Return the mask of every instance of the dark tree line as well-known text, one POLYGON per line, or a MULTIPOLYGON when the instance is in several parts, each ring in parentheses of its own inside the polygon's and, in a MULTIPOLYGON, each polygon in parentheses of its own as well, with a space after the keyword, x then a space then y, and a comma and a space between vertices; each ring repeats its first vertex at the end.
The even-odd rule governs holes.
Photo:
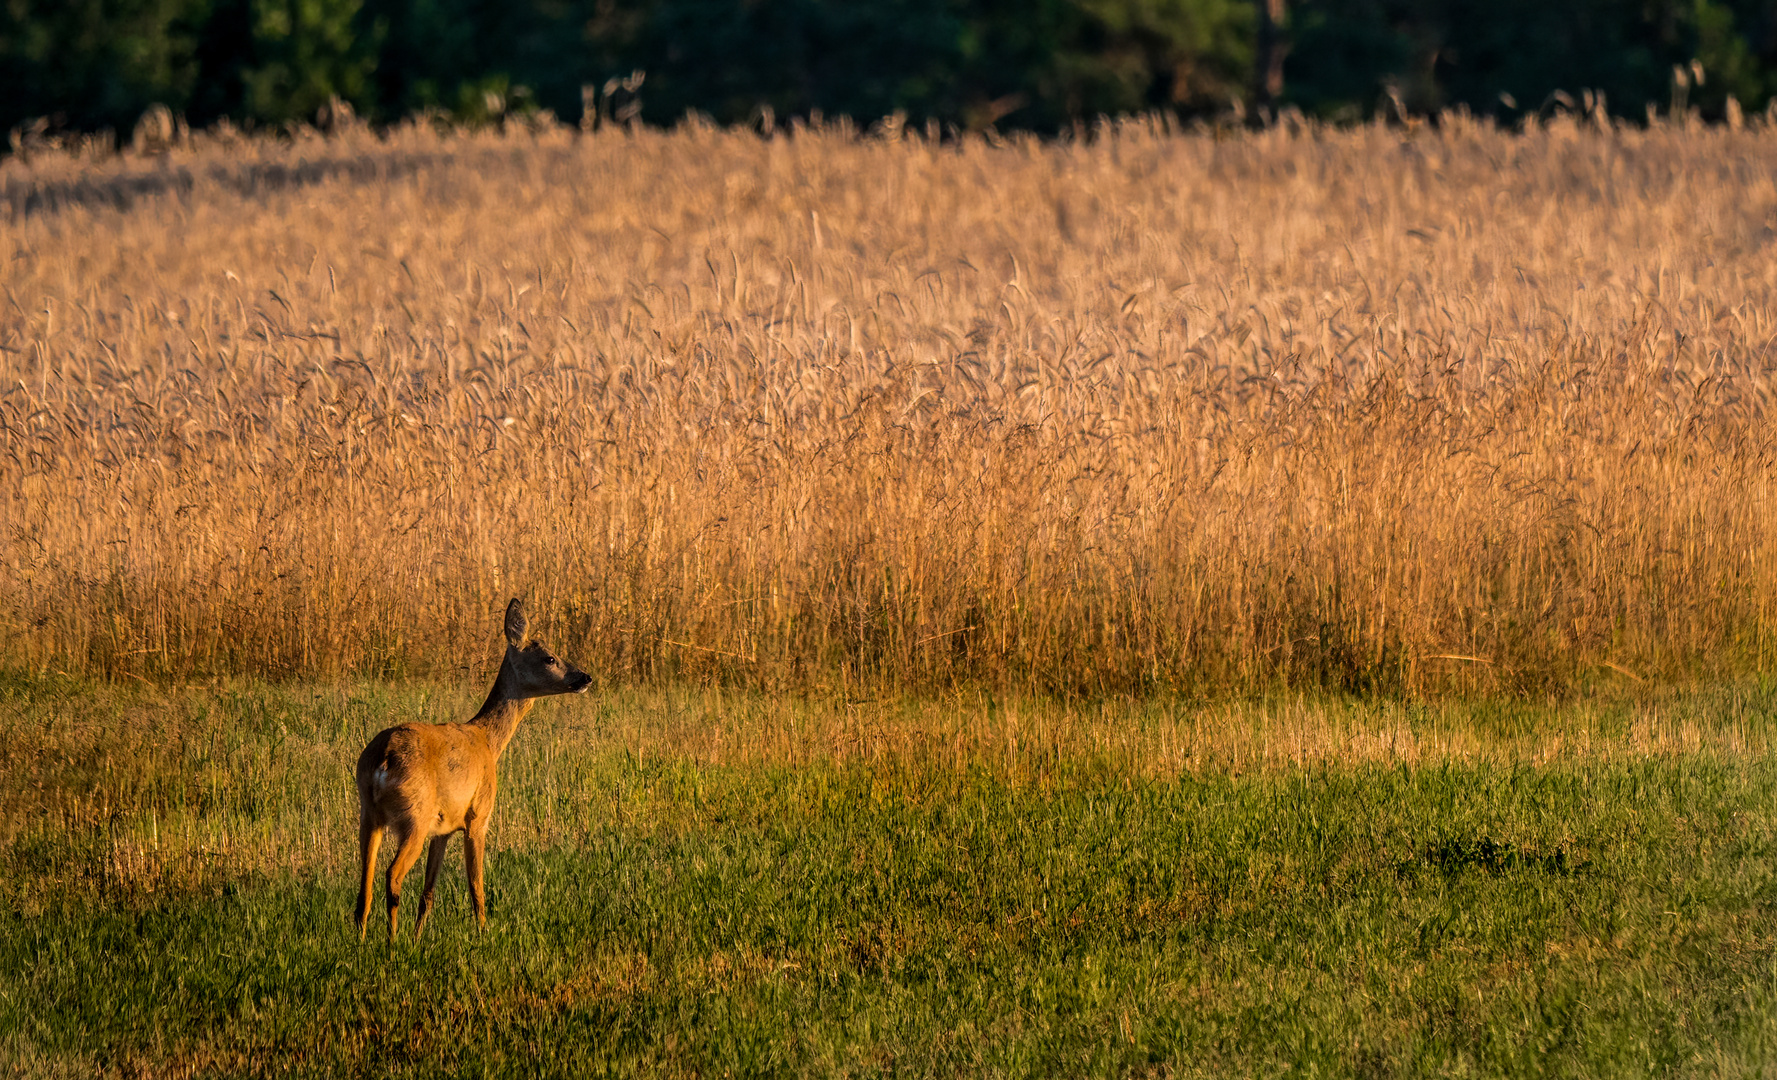
POLYGON ((1391 102, 1423 112, 1457 105, 1510 120, 1586 90, 1602 91, 1612 112, 1640 118, 1649 103, 1667 109, 1676 94, 1708 115, 1721 115, 1731 94, 1747 110, 1762 109, 1777 87, 1777 0, 874 0, 0 0, 0 128, 42 117, 66 130, 127 129, 150 104, 163 102, 198 126, 223 117, 260 127, 309 118, 334 94, 377 122, 435 108, 473 122, 493 111, 549 109, 570 123, 581 115, 583 86, 645 70, 641 117, 669 124, 693 108, 726 123, 820 112, 866 120, 903 110, 910 122, 1055 130, 1100 115, 1168 109, 1188 118, 1257 106, 1292 106, 1329 119, 1357 119, 1391 102))

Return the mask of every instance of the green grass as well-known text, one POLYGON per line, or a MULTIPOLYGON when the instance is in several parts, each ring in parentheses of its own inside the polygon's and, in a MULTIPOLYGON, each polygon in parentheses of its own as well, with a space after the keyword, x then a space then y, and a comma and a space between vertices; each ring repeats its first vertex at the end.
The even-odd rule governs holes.
POLYGON ((1346 702, 1232 705, 1209 727, 1205 707, 1147 702, 1081 708, 964 700, 862 707, 662 692, 544 704, 520 732, 504 769, 489 872, 490 928, 474 931, 455 845, 425 939, 359 944, 352 934, 350 763, 367 735, 390 720, 456 714, 471 694, 416 686, 135 691, 25 680, 0 690, 6 830, 0 944, 0 1070, 34 1074, 691 1075, 1764 1075, 1777 1052, 1777 759, 1768 753, 1769 687, 1564 706, 1408 706, 1346 702))

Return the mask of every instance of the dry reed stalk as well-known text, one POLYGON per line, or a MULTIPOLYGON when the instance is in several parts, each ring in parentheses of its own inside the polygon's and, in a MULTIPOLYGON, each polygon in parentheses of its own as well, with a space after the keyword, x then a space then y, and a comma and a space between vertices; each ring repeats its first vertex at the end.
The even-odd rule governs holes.
POLYGON ((1521 137, 1458 121, 1408 137, 1379 127, 1216 139, 1131 121, 1079 143, 877 141, 830 129, 770 140, 702 127, 584 137, 443 136, 415 127, 378 144, 255 143, 177 151, 156 165, 43 162, 0 168, 10 219, 0 238, 0 662, 13 667, 140 675, 443 672, 490 653, 487 614, 520 593, 567 630, 560 645, 612 680, 706 679, 869 692, 983 683, 1062 693, 1322 684, 1360 690, 1541 689, 1596 678, 1672 679, 1770 670, 1777 639, 1777 448, 1770 383, 1777 318, 1777 136, 1763 129, 1590 132, 1559 124, 1521 137))

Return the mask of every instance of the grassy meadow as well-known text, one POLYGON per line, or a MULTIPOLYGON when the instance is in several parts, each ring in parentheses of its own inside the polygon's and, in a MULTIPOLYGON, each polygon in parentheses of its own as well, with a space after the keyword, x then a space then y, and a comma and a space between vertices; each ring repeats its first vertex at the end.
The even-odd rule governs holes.
POLYGON ((490 928, 475 932, 455 849, 424 938, 359 945, 350 925, 356 829, 347 763, 382 724, 466 713, 473 696, 421 684, 148 689, 53 681, 9 684, 0 698, 6 840, 0 860, 0 1068, 28 1075, 598 1075, 1084 1075, 1579 1076, 1764 1075, 1777 1048, 1777 761, 1770 752, 1777 687, 1569 705, 1411 705, 1287 699, 1208 706, 1146 700, 1076 706, 976 697, 865 705, 706 691, 629 691, 541 704, 507 754, 489 864, 490 928))
POLYGON ((1139 120, 1060 142, 801 127, 769 140, 690 121, 677 130, 363 134, 197 141, 158 158, 12 157, 0 166, 0 1075, 429 1075, 1765 1076, 1777 1058, 1777 453, 1771 358, 1777 331, 1777 132, 1668 123, 1602 130, 1563 118, 1518 134, 1450 116, 1434 127, 1182 132, 1139 120), (468 717, 499 660, 498 612, 516 595, 552 648, 596 676, 592 694, 539 704, 505 755, 488 865, 489 928, 474 931, 455 843, 424 939, 359 944, 352 932, 358 750, 387 725, 468 717))

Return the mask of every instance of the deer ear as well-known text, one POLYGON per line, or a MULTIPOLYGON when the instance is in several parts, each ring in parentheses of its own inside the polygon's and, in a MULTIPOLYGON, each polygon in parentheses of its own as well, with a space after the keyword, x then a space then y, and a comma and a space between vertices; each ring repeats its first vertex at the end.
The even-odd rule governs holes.
POLYGON ((504 633, 509 643, 515 648, 522 648, 527 638, 528 622, 520 599, 512 599, 505 614, 504 633))

